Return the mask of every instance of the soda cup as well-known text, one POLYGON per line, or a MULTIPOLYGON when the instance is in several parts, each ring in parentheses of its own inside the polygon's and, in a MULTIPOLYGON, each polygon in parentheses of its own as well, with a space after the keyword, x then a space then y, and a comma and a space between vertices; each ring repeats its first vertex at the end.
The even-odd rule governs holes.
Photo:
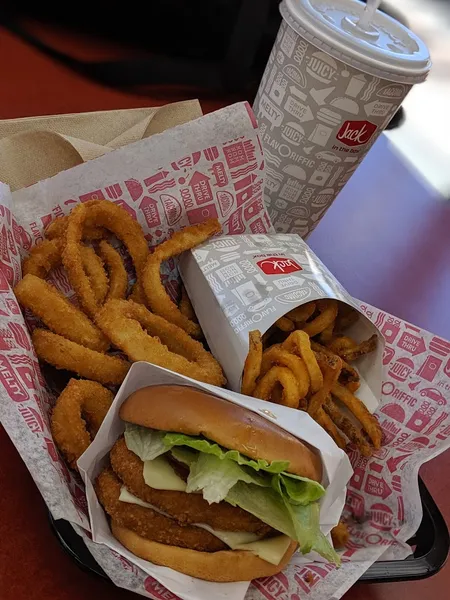
POLYGON ((313 230, 380 134, 385 128, 414 84, 424 81, 431 65, 428 49, 418 37, 398 21, 380 11, 376 12, 370 24, 361 26, 358 22, 365 10, 365 4, 356 0, 283 0, 279 8, 283 19, 254 103, 265 155, 266 173, 265 202, 277 232, 294 232, 306 238, 313 230))

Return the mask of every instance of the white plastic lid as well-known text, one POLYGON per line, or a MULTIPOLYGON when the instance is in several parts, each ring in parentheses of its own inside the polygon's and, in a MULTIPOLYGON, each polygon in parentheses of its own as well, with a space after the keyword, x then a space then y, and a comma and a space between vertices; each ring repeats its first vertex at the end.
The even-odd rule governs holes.
POLYGON ((341 61, 365 72, 391 81, 414 84, 424 81, 431 67, 429 52, 424 42, 405 26, 377 9, 370 25, 362 30, 357 24, 364 11, 366 5, 358 0, 283 0, 280 6, 280 12, 287 23, 300 35, 317 47, 341 61))

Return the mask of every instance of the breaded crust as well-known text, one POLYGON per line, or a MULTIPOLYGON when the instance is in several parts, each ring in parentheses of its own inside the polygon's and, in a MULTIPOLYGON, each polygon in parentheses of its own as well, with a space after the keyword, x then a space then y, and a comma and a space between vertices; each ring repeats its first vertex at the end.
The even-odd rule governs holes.
POLYGON ((172 519, 161 514, 151 509, 133 504, 125 503, 119 500, 121 482, 110 468, 105 468, 96 479, 95 488, 98 499, 115 523, 135 533, 142 538, 165 544, 177 546, 183 548, 188 548, 204 552, 215 552, 228 547, 216 537, 207 531, 193 526, 182 526, 172 519))
POLYGON ((110 451, 111 464, 115 473, 131 493, 167 513, 180 524, 205 523, 218 530, 253 532, 261 536, 273 531, 270 527, 252 515, 239 508, 223 502, 210 505, 200 494, 189 494, 179 491, 156 490, 146 485, 143 476, 143 463, 138 456, 127 448, 124 438, 120 437, 110 451))

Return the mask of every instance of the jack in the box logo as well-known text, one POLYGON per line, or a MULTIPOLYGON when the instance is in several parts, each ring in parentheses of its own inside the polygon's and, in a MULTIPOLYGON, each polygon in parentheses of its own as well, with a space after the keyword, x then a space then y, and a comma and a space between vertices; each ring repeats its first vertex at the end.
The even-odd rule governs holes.
POLYGON ((377 125, 365 120, 363 121, 345 121, 342 125, 336 136, 337 139, 346 145, 352 147, 366 144, 370 139, 377 129, 377 125))
POLYGON ((292 258, 278 257, 267 257, 257 262, 257 265, 264 274, 269 275, 289 274, 290 273, 302 270, 302 267, 295 262, 292 258))

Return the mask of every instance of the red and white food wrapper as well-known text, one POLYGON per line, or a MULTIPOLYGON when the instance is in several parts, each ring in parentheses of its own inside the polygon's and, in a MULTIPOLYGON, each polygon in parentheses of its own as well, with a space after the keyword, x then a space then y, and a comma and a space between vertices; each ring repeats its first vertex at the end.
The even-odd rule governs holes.
MULTIPOLYGON (((0 412, 2 423, 28 468, 53 516, 71 522, 98 563, 116 585, 157 600, 177 600, 177 596, 123 556, 90 539, 85 492, 79 478, 66 467, 53 442, 49 426, 50 411, 55 399, 45 385, 24 319, 12 289, 21 276, 20 261, 43 236, 44 227, 56 216, 69 213, 73 206, 94 196, 107 198, 132 212, 143 226, 150 245, 163 240, 174 230, 190 222, 207 207, 204 217, 216 213, 224 226, 225 233, 266 233, 272 231, 260 198, 264 175, 262 155, 252 113, 247 104, 238 104, 173 129, 60 174, 53 178, 11 194, 6 186, 0 184, 0 412), (208 185, 198 182, 202 174, 208 185)), ((355 473, 350 482, 345 511, 351 522, 351 539, 344 553, 345 564, 337 571, 333 566, 316 563, 295 565, 286 573, 252 582, 245 600, 339 599, 374 562, 382 557, 402 559, 412 551, 404 543, 418 528, 422 515, 417 478, 419 466, 450 447, 450 411, 446 406, 450 389, 450 343, 370 306, 360 305, 366 316, 379 327, 386 340, 381 403, 378 412, 385 436, 383 449, 368 461, 353 452, 350 457, 355 473)), ((73 293, 63 270, 56 269, 51 280, 70 297, 73 293)), ((165 273, 170 290, 180 281, 172 263, 165 273)), ((27 312, 27 325, 33 327, 33 320, 27 312)))
MULTIPOLYGON (((243 366, 249 349, 249 331, 257 329, 263 334, 281 317, 291 310, 311 301, 322 299, 334 299, 360 309, 351 297, 301 238, 295 234, 245 234, 215 238, 188 252, 181 257, 179 267, 181 276, 211 351, 223 367, 230 388, 240 392, 243 366)), ((384 342, 383 337, 374 324, 361 313, 361 318, 346 332, 359 342, 377 333, 379 340, 376 351, 359 359, 356 364, 361 376, 361 385, 357 395, 373 413, 378 406, 381 395, 381 379, 384 342)))
POLYGON ((79 468, 86 485, 86 490, 93 541, 103 544, 122 555, 184 600, 243 600, 251 582, 223 583, 219 584, 203 581, 148 562, 137 557, 127 550, 112 536, 105 514, 96 497, 93 485, 97 476, 108 463, 108 455, 111 448, 124 431, 124 423, 119 416, 119 410, 122 404, 133 392, 150 385, 186 385, 207 392, 260 414, 309 444, 320 452, 324 469, 324 476, 322 482, 327 491, 321 503, 321 515, 320 522, 323 533, 328 534, 331 529, 339 520, 345 501, 346 486, 353 473, 347 455, 339 449, 321 427, 314 422, 306 413, 252 398, 197 381, 145 362, 139 362, 133 364, 116 397, 94 441, 78 461, 79 468))

